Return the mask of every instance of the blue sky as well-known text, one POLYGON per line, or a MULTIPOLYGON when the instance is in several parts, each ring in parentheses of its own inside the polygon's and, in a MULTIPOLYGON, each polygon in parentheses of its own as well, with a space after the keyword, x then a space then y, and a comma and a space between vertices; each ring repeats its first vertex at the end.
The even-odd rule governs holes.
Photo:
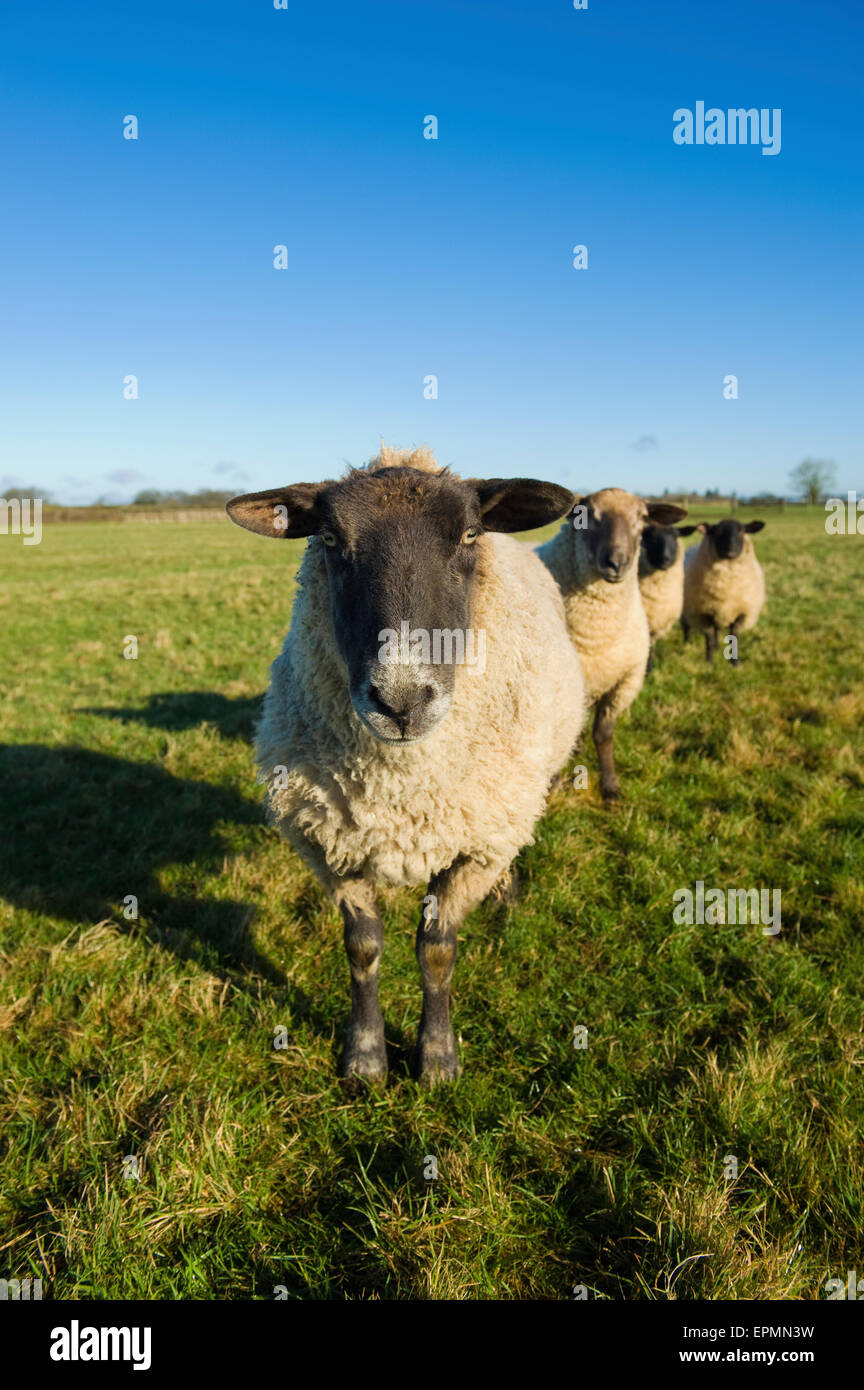
POLYGON ((125 500, 145 486, 250 490, 333 475, 375 453, 379 442, 431 444, 442 460, 469 474, 549 476, 579 488, 787 490, 788 469, 807 454, 836 460, 839 487, 864 487, 860 445, 862 260, 860 67, 864 13, 854 1, 736 0, 720 5, 638 0, 540 3, 368 2, 183 0, 129 5, 49 3, 6 8, 0 68, 3 293, 0 305, 0 479, 40 485, 65 501, 125 500), (705 105, 782 109, 782 151, 772 158, 756 147, 675 145, 673 111, 705 105), (572 268, 573 245, 588 245, 588 270, 572 268), (139 140, 122 139, 125 115, 138 116, 139 140), (438 116, 439 140, 423 139, 423 118, 438 116), (139 377, 139 399, 122 398, 126 374, 139 377), (739 377, 739 399, 723 399, 723 378, 739 377), (423 399, 426 374, 438 376, 438 400, 423 399), (275 245, 288 247, 288 269, 273 269, 275 245))

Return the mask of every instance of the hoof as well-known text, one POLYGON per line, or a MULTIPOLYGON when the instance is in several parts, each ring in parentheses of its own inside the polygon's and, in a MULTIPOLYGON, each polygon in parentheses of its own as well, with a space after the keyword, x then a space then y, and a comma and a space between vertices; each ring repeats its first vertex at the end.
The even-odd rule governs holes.
POLYGON ((424 1086, 433 1087, 444 1082, 455 1080, 460 1074, 462 1070, 457 1057, 455 1042, 451 1034, 450 1038, 437 1042, 422 1040, 418 1043, 417 1066, 417 1079, 424 1086))
POLYGON ((601 787, 601 792, 604 803, 609 804, 613 804, 617 802, 621 799, 620 787, 616 784, 606 787, 601 787))
POLYGON ((370 1069, 361 1070, 357 1068, 349 1071, 343 1066, 340 1079, 343 1090, 348 1097, 359 1096, 369 1089, 380 1090, 386 1086, 388 1074, 386 1066, 375 1070, 370 1069))
POLYGON ((349 1037, 343 1058, 341 1070, 342 1080, 351 1083, 367 1082, 374 1085, 384 1085, 387 1079, 388 1067, 383 1030, 380 1035, 349 1037))
POLYGON ((374 1076, 355 1073, 340 1076, 340 1085, 342 1093, 346 1100, 358 1099, 366 1094, 377 1094, 386 1088, 387 1072, 374 1076))

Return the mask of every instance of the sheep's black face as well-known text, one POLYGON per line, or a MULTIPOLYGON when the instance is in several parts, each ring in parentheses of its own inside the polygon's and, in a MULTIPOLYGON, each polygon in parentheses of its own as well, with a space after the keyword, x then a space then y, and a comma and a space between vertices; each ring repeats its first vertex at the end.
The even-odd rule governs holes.
POLYGON ((404 469, 389 468, 358 475, 327 489, 321 500, 321 534, 328 572, 333 630, 348 671, 350 696, 355 711, 374 735, 385 742, 408 742, 424 737, 442 720, 450 708, 459 664, 466 664, 465 678, 476 678, 485 655, 485 636, 471 630, 471 592, 483 527, 476 492, 455 480, 404 469))
POLYGON ((739 557, 744 547, 745 534, 754 534, 764 529, 765 523, 759 519, 743 524, 732 518, 714 524, 700 523, 697 529, 710 538, 710 543, 717 558, 725 560, 733 560, 739 557))
POLYGON ((663 503, 647 503, 633 494, 616 488, 602 490, 579 499, 572 512, 573 531, 579 533, 593 568, 607 583, 621 583, 633 570, 634 562, 639 554, 643 531, 649 521, 657 521, 657 531, 687 514, 681 507, 663 503))
POLYGON ((641 542, 643 567, 648 572, 670 569, 675 563, 678 551, 678 537, 674 527, 667 527, 649 523, 644 529, 641 542))
POLYGON ((555 485, 533 480, 460 480, 445 472, 432 472, 403 465, 351 471, 342 481, 318 485, 304 484, 238 497, 228 504, 229 515, 240 525, 269 536, 317 535, 326 563, 333 632, 347 671, 349 695, 355 712, 371 732, 383 742, 403 744, 425 737, 439 724, 449 710, 457 680, 484 678, 487 634, 471 627, 472 590, 476 571, 482 568, 484 531, 521 531, 544 525, 562 516, 572 503, 572 493, 555 485))
POLYGON ((574 510, 572 522, 574 530, 583 534, 585 547, 595 572, 609 583, 621 583, 630 571, 638 551, 642 527, 647 517, 645 504, 631 494, 615 489, 609 489, 581 499, 574 510))
POLYGON ((734 560, 742 553, 744 541, 744 533, 742 525, 734 519, 728 519, 713 525, 708 529, 714 549, 719 559, 734 560))

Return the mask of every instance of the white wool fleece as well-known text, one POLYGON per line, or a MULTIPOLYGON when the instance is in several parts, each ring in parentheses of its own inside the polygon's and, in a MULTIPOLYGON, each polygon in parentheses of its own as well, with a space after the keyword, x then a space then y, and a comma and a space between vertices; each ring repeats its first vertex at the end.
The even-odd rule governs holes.
POLYGON ((675 561, 667 570, 656 570, 640 576, 638 582, 652 641, 668 634, 681 616, 683 605, 684 573, 684 549, 680 541, 675 561))
POLYGON ((614 692, 610 707, 612 713, 619 714, 629 707, 642 687, 650 646, 649 629, 637 583, 637 565, 635 560, 623 581, 611 585, 593 570, 585 547, 583 534, 568 521, 554 537, 538 549, 538 554, 555 578, 562 592, 569 635, 579 654, 588 702, 592 703, 614 692))
POLYGON ((718 559, 714 553, 709 536, 704 536, 700 544, 688 550, 685 562, 684 617, 689 626, 699 629, 714 623, 718 629, 727 629, 740 617, 744 617, 738 631, 746 631, 755 626, 765 599, 764 575, 756 555, 751 537, 744 533, 742 553, 733 560, 718 559))
POLYGON ((301 565, 290 630, 273 668, 258 731, 259 780, 266 782, 269 818, 337 896, 340 877, 359 875, 397 885, 421 884, 465 855, 482 864, 507 863, 532 839, 533 826, 542 813, 551 779, 569 757, 585 719, 585 698, 579 662, 567 638, 561 597, 553 581, 530 547, 505 534, 485 533, 476 542, 479 554, 473 584, 471 627, 486 634, 485 671, 457 668, 451 711, 425 739, 404 746, 378 742, 355 714, 349 698, 347 675, 332 629, 323 541, 311 538, 301 565))

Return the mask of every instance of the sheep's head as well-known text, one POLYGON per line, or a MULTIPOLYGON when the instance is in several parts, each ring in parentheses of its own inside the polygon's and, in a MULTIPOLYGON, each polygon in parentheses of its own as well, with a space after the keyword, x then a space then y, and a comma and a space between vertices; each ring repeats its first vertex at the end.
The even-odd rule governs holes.
POLYGON ((708 538, 710 548, 718 559, 734 560, 741 554, 744 547, 745 534, 757 533, 764 528, 765 523, 759 519, 743 524, 732 517, 713 524, 699 523, 696 529, 708 538))
POLYGON ((679 545, 679 538, 692 534, 697 528, 693 525, 677 527, 650 522, 644 526, 641 539, 640 572, 646 574, 670 569, 676 562, 679 545))
POLYGON ((609 583, 620 583, 632 572, 639 553, 643 530, 650 521, 662 526, 669 526, 686 516, 686 510, 675 505, 663 503, 647 503, 633 494, 616 488, 602 490, 578 499, 570 515, 574 534, 578 536, 594 571, 609 583))
POLYGON ((350 696, 355 713, 378 739, 394 743, 412 742, 430 733, 450 709, 458 664, 464 660, 467 644, 476 655, 478 635, 471 633, 471 594, 486 531, 520 532, 545 525, 564 515, 572 503, 572 493, 557 485, 529 479, 463 480, 418 458, 419 467, 375 461, 365 469, 351 469, 343 479, 317 484, 302 483, 238 497, 227 504, 228 515, 238 524, 263 535, 278 538, 310 536, 322 552, 327 575, 333 632, 347 671, 350 696))

